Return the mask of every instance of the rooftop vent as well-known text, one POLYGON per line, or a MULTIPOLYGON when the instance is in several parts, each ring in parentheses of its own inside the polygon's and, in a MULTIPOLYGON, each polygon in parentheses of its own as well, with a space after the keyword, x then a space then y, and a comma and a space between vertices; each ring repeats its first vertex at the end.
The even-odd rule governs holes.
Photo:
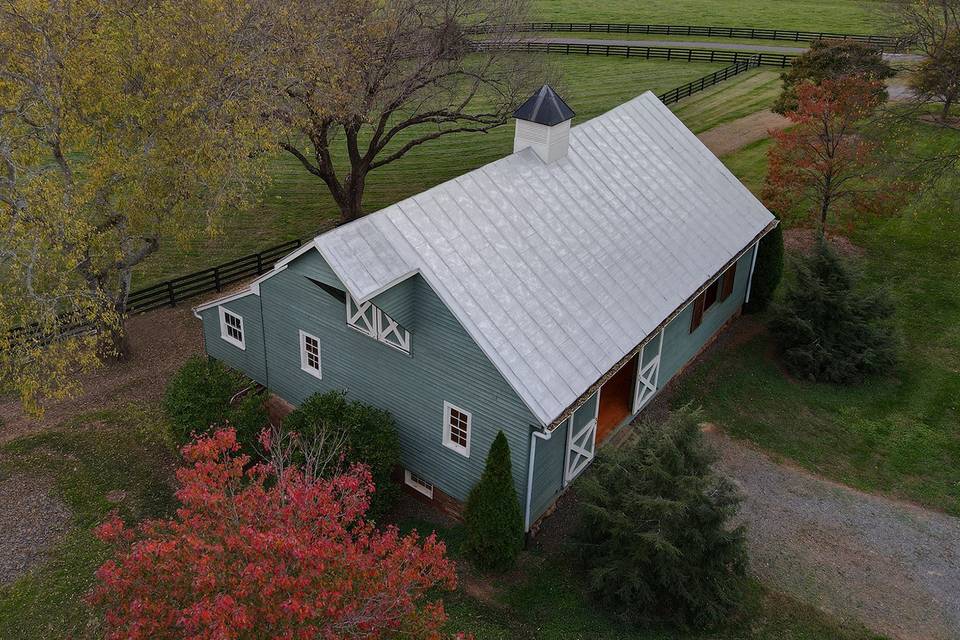
POLYGON ((563 100, 550 86, 545 84, 512 114, 516 120, 514 152, 530 147, 536 152, 543 162, 550 163, 566 156, 568 151, 570 122, 575 114, 563 100))

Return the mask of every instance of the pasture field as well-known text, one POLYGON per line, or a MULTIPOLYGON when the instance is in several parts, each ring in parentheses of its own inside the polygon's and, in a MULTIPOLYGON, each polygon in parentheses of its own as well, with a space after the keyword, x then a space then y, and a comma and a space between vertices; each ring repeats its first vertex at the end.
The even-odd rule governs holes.
MULTIPOLYGON (((956 197, 960 179, 955 176, 919 198, 895 218, 862 220, 850 228, 838 229, 865 252, 853 265, 862 274, 864 287, 888 291, 896 307, 895 321, 900 337, 900 364, 886 374, 856 386, 844 387, 798 381, 785 374, 776 359, 771 341, 763 331, 732 347, 718 350, 682 382, 676 402, 694 401, 703 405, 709 418, 736 437, 745 438, 816 473, 865 490, 903 498, 960 516, 960 279, 960 201, 956 197)), ((756 192, 762 184, 769 141, 762 141, 724 158, 731 170, 756 192)), ((917 153, 960 147, 960 132, 918 123, 898 136, 917 153)))
MULTIPOLYGON (((323 183, 307 172, 291 155, 280 155, 271 162, 271 181, 257 204, 230 217, 223 225, 222 233, 212 238, 204 238, 185 245, 168 242, 136 272, 134 288, 185 274, 261 250, 288 240, 313 234, 317 229, 336 220, 338 212, 323 183)), ((722 68, 724 64, 653 61, 578 55, 550 55, 548 59, 559 79, 558 90, 576 112, 575 124, 596 116, 648 90, 661 93, 722 68)), ((399 161, 385 166, 369 175, 365 200, 366 211, 375 211, 510 153, 512 149, 513 125, 509 123, 486 134, 455 134, 417 147, 399 161)))
POLYGON ((535 0, 532 20, 538 21, 577 22, 602 22, 774 28, 809 31, 829 31, 859 34, 884 33, 882 9, 883 3, 877 0, 657 0, 639 3, 634 0, 535 0))

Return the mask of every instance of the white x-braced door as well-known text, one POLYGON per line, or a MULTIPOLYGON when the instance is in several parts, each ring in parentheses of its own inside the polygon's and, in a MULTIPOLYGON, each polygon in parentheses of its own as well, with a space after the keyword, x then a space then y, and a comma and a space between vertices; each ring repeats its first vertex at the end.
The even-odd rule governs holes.
POLYGON ((663 333, 661 330, 658 335, 649 341, 642 347, 639 355, 637 380, 634 398, 633 413, 637 413, 650 401, 657 391, 663 340, 663 333))
POLYGON ((564 484, 566 485, 574 479, 587 467, 594 457, 596 442, 597 418, 596 412, 592 419, 575 430, 574 417, 569 418, 567 433, 567 448, 564 471, 564 484))

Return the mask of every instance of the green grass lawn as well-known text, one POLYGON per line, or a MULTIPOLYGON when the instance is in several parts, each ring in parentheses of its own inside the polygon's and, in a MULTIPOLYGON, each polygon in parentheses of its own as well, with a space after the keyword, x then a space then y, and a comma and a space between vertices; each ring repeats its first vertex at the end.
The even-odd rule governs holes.
MULTIPOLYGON (((865 490, 889 494, 960 515, 960 278, 960 202, 954 197, 960 178, 953 178, 952 195, 946 186, 919 199, 898 217, 859 222, 846 234, 865 251, 865 257, 856 263, 865 287, 887 289, 896 305, 896 324, 901 337, 900 364, 888 374, 859 385, 846 387, 799 382, 786 376, 776 362, 769 338, 762 334, 739 346, 722 351, 704 363, 681 386, 676 402, 702 402, 710 419, 731 433, 793 460, 811 470, 865 490)), ((725 158, 727 165, 754 190, 759 188, 764 174, 768 142, 761 142, 725 158)), ((901 136, 917 149, 958 148, 960 133, 928 125, 917 125, 901 136)))
MULTIPOLYGON (((312 234, 322 225, 329 225, 337 216, 337 211, 322 182, 308 173, 291 156, 283 155, 274 160, 271 170, 272 183, 253 209, 231 217, 224 226, 224 233, 211 240, 205 238, 183 247, 170 241, 137 271, 134 286, 138 287, 194 271, 261 250, 287 240, 312 234)), ((660 93, 722 68, 723 64, 654 61, 574 55, 558 55, 548 57, 560 72, 560 92, 577 113, 574 124, 598 115, 647 90, 660 93)), ((512 149, 513 126, 509 123, 489 133, 452 135, 416 148, 403 158, 372 173, 368 181, 365 203, 367 211, 375 211, 510 153, 512 149)))
POLYGON ((533 19, 540 21, 593 22, 608 22, 658 24, 737 26, 854 33, 884 33, 880 2, 868 0, 656 0, 640 3, 633 0, 535 0, 533 19))
POLYGON ((695 95, 672 106, 672 110, 693 132, 698 134, 722 124, 769 108, 781 90, 780 72, 759 68, 742 74, 695 95))
POLYGON ((89 615, 82 598, 92 583, 94 571, 106 559, 105 548, 93 536, 92 529, 116 508, 125 519, 139 519, 168 513, 173 504, 170 483, 175 457, 167 438, 163 417, 153 408, 130 407, 126 409, 85 415, 50 431, 16 440, 0 448, 0 473, 40 474, 53 478, 57 492, 73 514, 71 528, 45 564, 8 586, 0 588, 0 637, 6 640, 81 637, 97 637, 88 629, 89 615), (123 498, 115 504, 106 498, 110 492, 123 498))

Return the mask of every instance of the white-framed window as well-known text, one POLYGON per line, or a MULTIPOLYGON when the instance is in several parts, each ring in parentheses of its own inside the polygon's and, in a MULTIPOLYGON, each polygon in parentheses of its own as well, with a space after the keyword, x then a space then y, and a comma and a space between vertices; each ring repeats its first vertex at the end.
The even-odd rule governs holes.
POLYGON ((321 358, 321 351, 319 338, 300 329, 299 334, 301 369, 319 379, 322 379, 321 358))
POLYGON ((444 418, 443 445, 469 458, 470 450, 470 433, 472 417, 470 413, 448 402, 444 402, 444 418))
POLYGON ((243 318, 239 315, 228 310, 220 305, 219 311, 221 338, 231 344, 241 349, 245 349, 243 318))
POLYGON ((434 485, 415 473, 405 469, 405 483, 415 490, 431 499, 433 498, 434 492, 434 485))

